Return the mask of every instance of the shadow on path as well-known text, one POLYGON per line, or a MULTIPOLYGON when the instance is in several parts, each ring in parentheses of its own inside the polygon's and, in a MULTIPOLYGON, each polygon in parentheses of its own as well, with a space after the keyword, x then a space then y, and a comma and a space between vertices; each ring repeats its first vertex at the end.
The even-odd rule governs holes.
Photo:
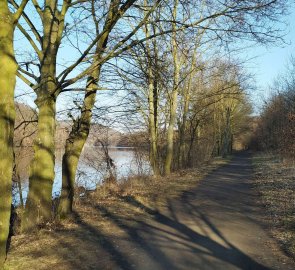
MULTIPOLYGON (((134 214, 130 217, 109 210, 107 206, 89 203, 84 206, 90 211, 91 223, 75 212, 74 216, 77 226, 69 231, 65 231, 60 235, 54 232, 57 239, 59 256, 66 260, 70 269, 101 269, 146 270, 199 269, 203 270, 220 269, 295 269, 294 264, 283 264, 266 244, 273 241, 265 231, 261 222, 261 209, 257 202, 256 194, 251 188, 252 170, 249 153, 237 154, 230 163, 212 172, 195 188, 182 194, 180 198, 169 201, 166 209, 154 210, 146 206, 131 196, 120 197, 129 207, 135 210, 139 208, 148 214, 149 218, 139 217, 134 220, 134 214), (119 228, 122 233, 113 237, 111 230, 108 234, 102 232, 93 221, 95 217, 107 219, 114 228, 119 228), (67 243, 67 237, 75 240, 67 243)), ((46 255, 47 250, 38 250, 34 253, 29 251, 27 255, 36 258, 46 255)))

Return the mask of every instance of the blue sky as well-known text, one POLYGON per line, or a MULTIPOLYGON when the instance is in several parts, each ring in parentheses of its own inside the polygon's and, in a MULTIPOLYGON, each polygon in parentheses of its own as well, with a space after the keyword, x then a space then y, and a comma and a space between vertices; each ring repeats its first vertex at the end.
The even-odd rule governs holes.
POLYGON ((283 46, 274 46, 268 45, 268 47, 257 46, 247 50, 245 53, 245 55, 255 58, 250 61, 247 65, 248 69, 254 76, 256 80, 257 90, 252 94, 252 98, 256 111, 260 106, 263 100, 269 96, 271 92, 270 93, 269 87, 277 76, 285 70, 288 60, 292 54, 295 55, 295 13, 295 9, 294 5, 289 15, 286 19, 288 23, 288 27, 287 31, 288 33, 285 37, 286 44, 283 46))

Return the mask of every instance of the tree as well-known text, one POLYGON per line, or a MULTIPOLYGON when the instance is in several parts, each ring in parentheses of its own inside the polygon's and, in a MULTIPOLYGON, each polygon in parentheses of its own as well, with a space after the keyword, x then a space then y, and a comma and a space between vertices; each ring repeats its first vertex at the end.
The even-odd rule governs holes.
POLYGON ((19 26, 20 30, 28 40, 33 48, 39 60, 39 68, 40 76, 38 77, 20 68, 19 76, 30 86, 34 89, 37 96, 35 103, 38 109, 38 131, 34 146, 34 157, 30 166, 29 189, 25 212, 22 222, 22 227, 24 231, 32 230, 38 224, 48 221, 52 218, 52 187, 54 179, 55 153, 55 143, 54 139, 56 124, 55 120, 56 112, 56 100, 61 90, 57 80, 56 67, 57 55, 63 35, 65 24, 65 17, 70 4, 70 0, 64 0, 60 9, 59 9, 57 0, 45 0, 43 8, 40 7, 37 1, 33 1, 34 7, 38 14, 43 26, 43 36, 38 32, 26 13, 22 15, 31 29, 32 33, 39 44, 37 45, 33 39, 23 27, 19 26), (22 73, 34 79, 38 83, 34 84, 27 80, 22 73))
POLYGON ((0 26, 0 105, 0 141, 1 145, 0 150, 0 229, 0 269, 2 267, 6 257, 6 246, 9 229, 9 224, 11 208, 12 196, 11 192, 12 184, 13 156, 13 139, 15 115, 14 95, 14 91, 16 79, 17 65, 15 60, 13 43, 14 37, 14 31, 20 17, 28 1, 29 0, 23 0, 15 13, 11 12, 8 6, 8 1, 4 0, 0 0, 0 17, 1 21, 0 26))
MULTIPOLYGON (((103 64, 117 54, 116 51, 106 52, 106 49, 109 44, 109 36, 119 21, 123 18, 128 9, 132 8, 135 1, 131 0, 127 1, 122 5, 120 1, 112 0, 107 8, 108 11, 104 22, 100 36, 97 40, 97 42, 92 64, 85 88, 85 94, 83 102, 80 112, 80 116, 75 119, 72 129, 66 142, 65 153, 63 157, 62 172, 62 192, 58 211, 60 217, 67 217, 72 211, 75 180, 78 163, 82 150, 89 134, 92 116, 92 111, 94 107, 96 99, 96 93, 99 89, 99 85, 100 75, 103 64)), ((148 18, 158 5, 159 2, 155 1, 144 15, 143 18, 139 20, 132 30, 123 40, 128 40, 137 33, 137 32, 146 22, 148 18)), ((99 21, 103 21, 103 15, 97 15, 95 8, 95 1, 92 0, 91 13, 97 34, 100 28, 99 21)), ((122 40, 119 40, 117 43, 111 44, 112 48, 120 47, 122 40)), ((127 47, 123 48, 122 52, 127 49, 131 49, 134 45, 130 45, 127 47)))

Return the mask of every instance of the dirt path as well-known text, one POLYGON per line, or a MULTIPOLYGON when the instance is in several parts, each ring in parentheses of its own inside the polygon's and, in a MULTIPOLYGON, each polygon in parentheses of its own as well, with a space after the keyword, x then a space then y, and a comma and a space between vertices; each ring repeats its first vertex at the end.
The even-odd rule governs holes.
MULTIPOLYGON (((154 215, 153 220, 148 222, 136 222, 136 225, 130 226, 125 222, 117 224, 127 232, 127 239, 118 239, 114 242, 124 256, 111 269, 197 269, 295 269, 295 264, 280 251, 277 245, 267 232, 262 223, 263 208, 257 204, 258 198, 251 186, 252 169, 249 153, 236 155, 230 163, 209 174, 195 189, 185 193, 180 200, 170 201, 167 211, 156 213, 148 209, 144 209, 154 215)), ((130 203, 142 207, 138 202, 130 200, 130 203)))
POLYGON ((172 270, 176 269, 197 270, 215 269, 219 270, 242 269, 295 269, 295 264, 285 256, 273 239, 268 234, 263 223, 263 208, 258 203, 259 199, 251 185, 252 171, 250 155, 245 153, 235 156, 231 162, 213 171, 194 188, 177 199, 171 199, 164 210, 155 211, 144 205, 133 196, 117 197, 116 201, 108 206, 98 201, 85 202, 77 211, 75 221, 55 230, 44 230, 33 236, 20 235, 14 238, 6 266, 10 270, 26 269, 45 270, 101 270, 172 270))

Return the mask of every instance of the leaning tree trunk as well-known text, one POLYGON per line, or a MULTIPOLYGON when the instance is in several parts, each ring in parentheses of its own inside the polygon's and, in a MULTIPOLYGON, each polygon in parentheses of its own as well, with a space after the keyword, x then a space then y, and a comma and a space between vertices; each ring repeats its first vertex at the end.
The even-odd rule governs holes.
POLYGON ((91 122, 92 114, 92 110, 94 106, 95 102, 97 87, 97 82, 100 72, 96 70, 95 78, 91 77, 88 80, 87 89, 85 93, 84 102, 80 118, 76 119, 69 136, 66 141, 65 152, 62 159, 62 190, 58 210, 58 214, 60 218, 65 218, 72 213, 72 209, 74 194, 74 190, 76 173, 79 160, 81 153, 89 134, 91 122))
POLYGON ((0 269, 2 267, 6 257, 6 245, 9 232, 9 225, 11 209, 12 195, 11 191, 12 187, 13 154, 13 136, 15 115, 14 96, 14 91, 16 79, 17 64, 14 57, 13 40, 14 26, 13 15, 9 11, 6 1, 0 1, 0 83, 0 163, 0 269))

